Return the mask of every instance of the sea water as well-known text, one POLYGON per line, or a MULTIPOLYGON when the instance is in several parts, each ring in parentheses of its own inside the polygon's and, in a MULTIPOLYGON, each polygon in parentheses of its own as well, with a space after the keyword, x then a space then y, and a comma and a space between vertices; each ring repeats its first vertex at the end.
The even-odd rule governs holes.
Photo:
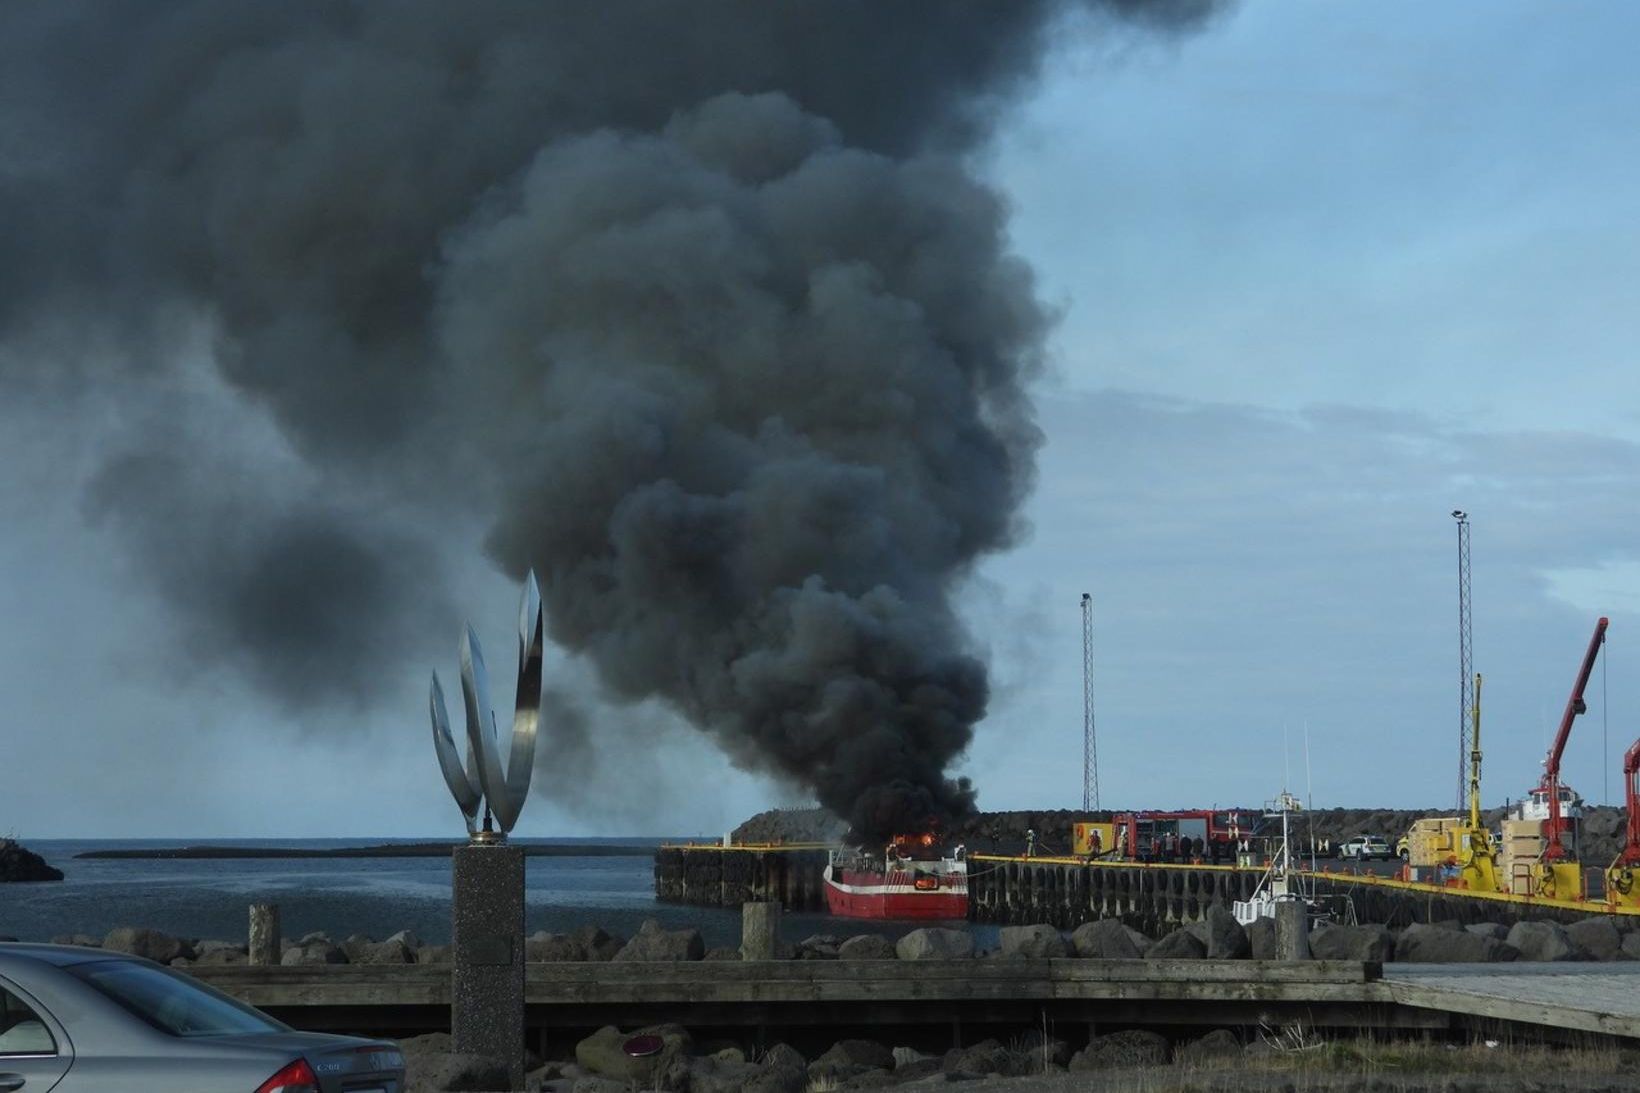
MULTIPOLYGON (((75 932, 99 938, 119 926, 152 927, 183 938, 244 941, 251 902, 279 904, 282 934, 291 940, 319 930, 336 940, 358 933, 377 939, 407 928, 427 944, 449 942, 451 863, 448 857, 235 859, 79 859, 84 851, 178 847, 176 840, 33 840, 26 845, 66 875, 62 882, 0 884, 0 935, 36 942, 75 932)), ((650 917, 670 929, 698 927, 708 947, 739 945, 740 910, 658 903, 653 896, 653 860, 648 854, 619 856, 533 856, 526 859, 525 930, 564 933, 589 925, 628 938, 650 917)), ((867 923, 815 914, 786 914, 782 922, 782 939, 794 942, 816 933, 844 936, 869 932, 895 938, 919 925, 914 923, 867 923)), ((433 841, 364 839, 286 840, 212 840, 213 846, 319 849, 433 841)), ((653 849, 662 840, 630 839, 519 840, 525 845, 567 843, 582 846, 596 844, 653 849)))

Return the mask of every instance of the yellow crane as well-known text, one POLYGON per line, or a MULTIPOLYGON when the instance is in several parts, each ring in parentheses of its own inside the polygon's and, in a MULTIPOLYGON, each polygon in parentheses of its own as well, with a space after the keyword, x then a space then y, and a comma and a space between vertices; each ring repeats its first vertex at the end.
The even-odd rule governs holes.
POLYGON ((1474 679, 1473 722, 1469 793, 1469 823, 1467 829, 1458 830, 1460 880, 1464 887, 1490 891, 1501 891, 1503 887, 1497 863, 1497 848, 1493 847, 1490 833, 1481 819, 1481 699, 1482 677, 1477 672, 1474 679))
POLYGON ((1457 887, 1487 891, 1503 891, 1502 878, 1497 859, 1498 851, 1481 818, 1481 761, 1480 702, 1482 678, 1478 673, 1474 676, 1472 714, 1472 741, 1469 777, 1469 816, 1465 817, 1439 817, 1415 821, 1405 839, 1407 860, 1414 869, 1430 868, 1436 871, 1436 876, 1457 887))

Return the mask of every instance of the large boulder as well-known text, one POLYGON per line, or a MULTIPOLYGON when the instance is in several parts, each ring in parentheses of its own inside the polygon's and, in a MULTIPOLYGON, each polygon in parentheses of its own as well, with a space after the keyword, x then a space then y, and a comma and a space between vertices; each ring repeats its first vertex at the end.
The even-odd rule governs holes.
POLYGON ((359 954, 363 952, 366 946, 376 944, 369 936, 360 934, 353 934, 340 941, 339 946, 347 956, 349 962, 356 962, 359 954))
POLYGON ((587 961, 590 956, 587 946, 577 938, 571 935, 538 931, 525 939, 526 963, 561 962, 576 962, 587 961))
POLYGON ((438 964, 448 964, 452 962, 451 945, 426 944, 416 951, 416 963, 429 965, 438 964))
POLYGON ((1124 928, 1137 949, 1142 955, 1146 954, 1155 943, 1154 939, 1143 932, 1125 924, 1124 928))
POLYGON ((367 944, 359 948, 356 955, 349 954, 349 962, 366 965, 399 965, 416 963, 416 952, 401 941, 390 939, 384 942, 367 944))
POLYGON ((644 922, 637 935, 616 953, 613 959, 619 962, 662 961, 697 961, 704 958, 705 947, 699 931, 695 929, 668 931, 662 928, 657 920, 649 919, 644 922))
POLYGON ((1505 941, 1508 935, 1509 928, 1501 924, 1493 922, 1484 922, 1465 925, 1464 929, 1478 936, 1491 938, 1500 941, 1505 941))
POLYGON ((987 1039, 966 1048, 953 1049, 947 1053, 942 1062, 942 1069, 948 1075, 956 1077, 981 1078, 991 1075, 1007 1077, 1022 1076, 1041 1070, 1039 1059, 1026 1052, 1013 1050, 994 1039, 987 1039))
POLYGON ((721 1053, 688 1060, 689 1087, 690 1093, 740 1093, 760 1072, 761 1068, 755 1064, 747 1062, 743 1056, 738 1059, 728 1053, 721 1053))
POLYGON ((1168 1039, 1162 1035, 1148 1030, 1126 1030, 1092 1038, 1087 1047, 1072 1057, 1068 1066, 1071 1071, 1100 1071, 1112 1069, 1157 1067, 1165 1065, 1169 1062, 1170 1048, 1168 1039))
POLYGON ((202 943, 194 960, 194 964, 219 966, 234 965, 243 965, 249 961, 244 949, 230 944, 218 943, 202 943), (204 948, 203 944, 210 944, 216 946, 208 949, 204 948))
POLYGON ((422 943, 419 937, 412 930, 404 929, 391 934, 384 941, 389 942, 398 942, 413 951, 419 949, 422 943))
POLYGON ((805 1068, 763 1063, 742 1087, 742 1093, 802 1093, 809 1088, 809 1077, 805 1068))
POLYGON ((841 943, 837 948, 837 958, 845 961, 866 960, 891 960, 897 957, 895 944, 880 935, 868 934, 851 937, 841 943))
POLYGON ((903 936, 896 944, 896 955, 903 960, 964 959, 973 956, 975 948, 973 938, 967 931, 935 927, 914 930, 903 936))
POLYGON ((1473 934, 1463 930, 1453 930, 1425 924, 1412 924, 1402 931, 1395 944, 1395 960, 1403 962, 1443 963, 1503 962, 1516 960, 1521 954, 1509 944, 1473 934))
POLYGON ((1518 951, 1522 960, 1538 962, 1569 961, 1578 959, 1579 954, 1568 936, 1566 929, 1557 923, 1545 921, 1519 921, 1512 926, 1506 939, 1508 944, 1518 951))
POLYGON ((1217 902, 1208 907, 1204 921, 1207 935, 1206 940, 1207 956, 1212 959, 1245 959, 1251 955, 1251 946, 1247 933, 1228 908, 1217 902))
POLYGON ((102 943, 102 948, 109 951, 128 954, 164 964, 179 957, 193 958, 194 953, 187 943, 178 938, 157 930, 146 928, 121 927, 108 932, 102 943))
POLYGON ((1309 934, 1309 946, 1313 959, 1357 962, 1386 962, 1394 958, 1396 939, 1388 929, 1380 925, 1351 925, 1335 923, 1319 926, 1309 934))
POLYGON ((1146 958, 1155 960, 1168 959, 1198 959, 1206 957, 1207 947, 1197 936, 1187 929, 1177 929, 1156 942, 1145 954, 1146 958))
POLYGON ((1044 1071, 1051 1067, 1064 1067, 1068 1062, 1071 1054, 1067 1044, 1063 1041, 1046 1035, 1042 1029, 1033 1027, 1025 1032, 1021 1037, 1011 1042, 1011 1046, 1024 1055, 1036 1061, 1036 1071, 1044 1071))
POLYGON ((1622 948, 1623 936, 1610 918, 1593 917, 1576 921, 1565 927, 1566 937, 1585 959, 1609 961, 1622 959, 1622 948))
POLYGON ((693 1045, 692 1037, 680 1025, 661 1025, 624 1033, 612 1026, 605 1026, 579 1042, 575 1050, 576 1064, 592 1074, 650 1088, 652 1080, 687 1064, 687 1056, 693 1045), (624 1045, 637 1036, 655 1036, 660 1038, 663 1046, 658 1054, 634 1058, 626 1053, 624 1045))
POLYGON ((999 932, 1001 956, 1011 958, 1054 958, 1067 956, 1066 943, 1057 928, 1044 924, 1020 926, 1004 926, 999 932))
POLYGON ((587 955, 585 959, 597 961, 611 961, 625 945, 625 939, 609 933, 597 926, 584 926, 573 932, 570 936, 583 947, 587 955))
POLYGON ((1261 916, 1245 927, 1249 941, 1251 955, 1251 959, 1265 961, 1277 959, 1276 926, 1273 918, 1261 916))
POLYGON ((797 960, 838 960, 840 941, 836 936, 827 934, 816 934, 804 939, 797 944, 795 955, 797 960))
POLYGON ((1629 959, 1640 960, 1640 932, 1631 931, 1624 933, 1621 948, 1622 954, 1629 959))
POLYGON ((442 1093, 446 1091, 474 1091, 507 1089, 510 1083, 509 1069, 505 1060, 482 1055, 447 1052, 418 1052, 405 1054, 406 1068, 405 1093, 442 1093))
POLYGON ((1174 1051, 1174 1062, 1184 1065, 1200 1065, 1207 1062, 1240 1057, 1243 1050, 1242 1045, 1234 1033, 1227 1029, 1216 1029, 1196 1040, 1180 1046, 1174 1051))
POLYGON ((28 882, 61 881, 64 875, 61 871, 49 865, 44 859, 12 839, 0 839, 0 882, 28 882))
POLYGON ((1099 959, 1137 959, 1143 955, 1143 951, 1134 941, 1131 933, 1118 919, 1106 918, 1082 924, 1071 934, 1071 944, 1079 957, 1099 959))
POLYGON ((894 1050, 876 1041, 865 1039, 845 1039, 836 1043, 809 1065, 810 1072, 814 1073, 816 1067, 832 1063, 839 1063, 862 1068, 893 1069, 895 1065, 894 1050))
POLYGON ((327 965, 349 963, 346 954, 339 946, 327 941, 316 941, 303 944, 298 944, 284 950, 280 963, 284 966, 327 965))

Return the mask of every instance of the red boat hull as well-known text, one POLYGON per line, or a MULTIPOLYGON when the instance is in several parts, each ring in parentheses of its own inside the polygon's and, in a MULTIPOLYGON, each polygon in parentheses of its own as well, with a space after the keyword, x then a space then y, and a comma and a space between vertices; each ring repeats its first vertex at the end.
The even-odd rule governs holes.
POLYGON ((848 870, 834 871, 828 868, 823 879, 829 912, 834 916, 861 919, 940 921, 966 919, 968 915, 968 898, 965 876, 940 876, 935 887, 917 888, 917 879, 923 879, 925 884, 932 878, 925 874, 919 878, 908 872, 885 873, 848 870))

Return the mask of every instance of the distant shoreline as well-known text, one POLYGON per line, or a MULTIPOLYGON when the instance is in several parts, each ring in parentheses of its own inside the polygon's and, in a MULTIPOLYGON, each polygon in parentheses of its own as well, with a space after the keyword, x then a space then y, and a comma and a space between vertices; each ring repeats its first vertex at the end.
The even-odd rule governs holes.
MULTIPOLYGON (((329 848, 275 847, 246 847, 219 845, 109 849, 83 851, 74 855, 75 859, 281 859, 448 857, 462 842, 426 842, 329 848)), ((528 857, 629 857, 654 855, 654 847, 616 844, 560 844, 548 845, 513 843, 528 857)))

